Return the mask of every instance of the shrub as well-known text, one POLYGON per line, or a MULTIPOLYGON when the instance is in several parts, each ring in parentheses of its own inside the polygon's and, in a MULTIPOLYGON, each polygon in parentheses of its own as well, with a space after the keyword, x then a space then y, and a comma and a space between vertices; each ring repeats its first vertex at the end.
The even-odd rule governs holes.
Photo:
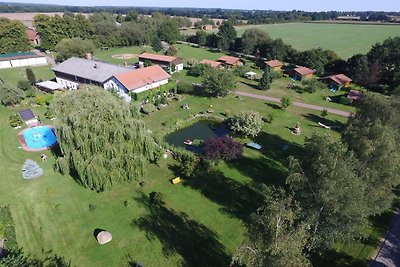
POLYGON ((165 55, 170 56, 175 56, 177 53, 177 48, 176 50, 175 46, 171 45, 172 46, 168 46, 170 47, 166 50, 165 55))
POLYGON ((32 87, 31 82, 30 84, 29 80, 23 79, 24 80, 19 80, 17 84, 17 87, 22 90, 25 91, 27 91, 31 89, 32 87))
POLYGON ((284 109, 285 109, 291 105, 291 99, 288 97, 282 97, 281 102, 280 100, 281 104, 281 108, 284 109))
POLYGON ((25 91, 25 97, 28 98, 34 97, 36 96, 36 92, 35 91, 32 87, 31 89, 25 91))
POLYGON ((313 93, 320 89, 325 88, 326 86, 326 84, 316 79, 308 79, 310 80, 306 80, 302 81, 303 88, 301 89, 309 93, 313 93))
POLYGON ((235 141, 232 137, 226 136, 221 137, 214 137, 210 138, 204 142, 204 155, 207 160, 214 160, 212 161, 223 160, 230 161, 239 157, 240 157, 243 151, 243 147, 240 143, 235 141))
POLYGON ((41 106, 45 106, 46 104, 46 99, 45 95, 40 95, 36 96, 36 103, 41 106))
POLYGON ((15 105, 20 103, 24 96, 24 92, 21 89, 6 85, 2 84, 4 85, 0 85, 0 101, 3 105, 8 106, 10 106, 15 105))
POLYGON ((193 140, 192 144, 193 146, 197 146, 198 147, 202 145, 204 141, 200 139, 196 139, 194 140, 193 140))
POLYGON ((161 100, 161 104, 166 105, 168 103, 168 99, 166 97, 162 97, 161 100))
POLYGON ((97 208, 98 207, 94 204, 89 204, 89 206, 88 206, 90 211, 95 211, 97 208))
POLYGON ((131 98, 135 101, 139 100, 138 99, 138 94, 134 92, 130 92, 130 94, 129 94, 131 98))
POLYGON ((154 192, 154 191, 149 193, 150 202, 155 205, 161 205, 165 204, 164 197, 164 195, 160 192, 154 192))
POLYGON ((328 114, 328 110, 327 109, 323 109, 321 112, 321 115, 324 119, 328 114))
POLYGON ((43 175, 43 171, 37 163, 29 159, 27 159, 24 164, 22 170, 22 175, 24 179, 28 179, 29 180, 38 178, 42 176, 43 175))
POLYGON ((13 127, 21 126, 23 123, 23 122, 19 114, 12 114, 12 116, 11 114, 9 118, 10 120, 10 126, 13 127))
POLYGON ((236 132, 243 134, 247 136, 256 136, 261 131, 263 124, 262 118, 258 112, 250 111, 243 111, 235 114, 230 120, 230 129, 236 132))
POLYGON ((158 107, 161 103, 161 101, 159 97, 156 97, 155 102, 154 100, 154 105, 158 107))
POLYGON ((181 176, 188 177, 192 176, 198 164, 198 160, 196 156, 196 155, 191 152, 184 149, 179 148, 174 150, 175 154, 174 153, 174 158, 178 161, 177 170, 181 176))
POLYGON ((36 79, 35 74, 34 74, 32 69, 29 67, 27 68, 26 69, 27 80, 31 83, 29 84, 34 85, 36 83, 36 79))
POLYGON ((146 114, 149 114, 155 111, 156 109, 154 105, 155 104, 150 103, 143 105, 143 107, 141 109, 142 112, 146 114))
POLYGON ((197 64, 189 70, 187 74, 194 77, 198 77, 202 76, 207 72, 213 69, 212 68, 210 65, 206 64, 197 64))
POLYGON ((193 90, 193 85, 191 83, 185 82, 179 82, 177 85, 177 92, 180 94, 190 94, 193 90))
POLYGON ((227 108, 224 112, 224 116, 229 117, 232 113, 232 111, 228 109, 227 108))
POLYGON ((272 123, 275 118, 275 115, 272 113, 268 113, 265 118, 265 119, 268 123, 272 123))
POLYGON ((245 65, 238 67, 233 70, 235 71, 233 71, 236 76, 240 77, 244 77, 247 72, 251 71, 251 68, 248 66, 245 65))
POLYGON ((347 98, 346 96, 341 96, 339 100, 339 103, 345 105, 352 105, 352 100, 347 98))
POLYGON ((48 107, 46 110, 45 114, 44 114, 46 118, 50 119, 54 118, 53 112, 52 112, 51 108, 48 107))

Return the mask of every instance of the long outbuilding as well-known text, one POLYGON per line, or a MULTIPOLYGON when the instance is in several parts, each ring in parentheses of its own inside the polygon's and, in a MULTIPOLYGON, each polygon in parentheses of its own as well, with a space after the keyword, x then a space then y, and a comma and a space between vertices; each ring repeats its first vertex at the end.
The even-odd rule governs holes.
POLYGON ((20 52, 18 53, 4 54, 0 54, 0 69, 12 68, 21 67, 35 66, 42 65, 48 65, 47 60, 45 56, 40 55, 33 52, 20 52))

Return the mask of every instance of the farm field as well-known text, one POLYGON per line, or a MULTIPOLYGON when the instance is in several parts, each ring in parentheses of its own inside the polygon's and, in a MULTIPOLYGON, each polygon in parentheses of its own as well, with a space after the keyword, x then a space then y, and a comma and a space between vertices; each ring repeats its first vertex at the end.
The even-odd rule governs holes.
MULTIPOLYGON (((280 38, 286 43, 291 45, 298 50, 305 50, 320 47, 324 49, 329 49, 335 51, 341 58, 346 59, 355 54, 368 52, 372 45, 382 41, 389 37, 400 36, 400 25, 371 25, 349 24, 308 23, 288 23, 284 24, 249 25, 236 27, 238 35, 241 36, 247 28, 257 28, 265 31, 273 38, 280 38)), ((192 34, 196 31, 183 31, 184 34, 192 34)))

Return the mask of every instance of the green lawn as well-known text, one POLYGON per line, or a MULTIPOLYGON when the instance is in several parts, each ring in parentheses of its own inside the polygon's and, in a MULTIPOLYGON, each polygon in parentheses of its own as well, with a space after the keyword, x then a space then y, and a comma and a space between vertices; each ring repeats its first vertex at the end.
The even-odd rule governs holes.
MULTIPOLYGON (((329 49, 334 51, 341 57, 345 59, 355 54, 368 52, 372 45, 389 37, 400 36, 400 26, 394 25, 370 25, 348 24, 309 23, 286 23, 283 24, 249 25, 237 27, 238 36, 241 36, 246 29, 254 27, 264 30, 273 38, 280 38, 285 42, 300 50, 305 50, 320 47, 324 49, 329 49)), ((195 31, 185 31, 184 34, 193 34, 195 31)))
MULTIPOLYGON (((186 262, 191 266, 207 254, 207 260, 229 259, 230 255, 242 240, 245 229, 244 223, 248 215, 262 204, 262 199, 253 185, 262 182, 268 185, 282 183, 286 173, 286 156, 301 150, 300 144, 313 132, 328 132, 335 138, 339 137, 338 133, 316 127, 317 113, 291 108, 286 111, 276 110, 262 101, 247 99, 241 100, 233 96, 222 99, 211 99, 188 96, 181 102, 175 102, 165 109, 144 117, 148 127, 156 133, 166 132, 173 127, 177 119, 185 120, 198 111, 208 110, 211 103, 216 115, 229 109, 233 112, 250 108, 265 114, 275 112, 276 118, 272 124, 265 124, 264 131, 256 140, 264 145, 265 151, 261 153, 246 149, 243 160, 232 164, 222 164, 216 168, 214 173, 183 184, 173 186, 168 181, 174 176, 167 166, 173 162, 168 158, 158 166, 148 164, 146 184, 143 188, 133 185, 120 186, 108 192, 98 194, 77 185, 71 177, 61 175, 53 170, 54 159, 49 152, 44 152, 51 157, 47 162, 41 162, 40 157, 41 152, 25 152, 18 148, 20 145, 16 135, 18 131, 8 126, 8 116, 27 106, 12 108, 0 107, 0 167, 2 171, 0 175, 0 203, 9 204, 16 226, 17 241, 27 252, 40 257, 42 250, 50 250, 71 260, 74 266, 122 266, 128 261, 127 254, 148 266, 176 266, 178 262, 186 262), (45 175, 36 181, 24 181, 21 177, 21 168, 27 157, 36 161, 45 169, 45 175), (93 231, 97 228, 103 228, 113 233, 113 242, 104 246, 99 246, 93 237, 93 231), (164 208, 155 208, 148 205, 146 197, 150 191, 161 191, 165 196, 166 204, 164 208), (303 136, 293 136, 287 128, 293 126, 298 121, 302 122, 303 136), (282 144, 289 144, 290 148, 286 155, 281 150, 282 144), (191 108, 188 112, 179 107, 183 103, 188 103, 191 108), (89 203, 97 206, 95 211, 89 211, 89 203), (129 202, 128 208, 124 204, 125 200, 129 202)), ((34 112, 43 118, 44 107, 33 107, 34 112)), ((329 115, 328 120, 344 122, 344 118, 329 115)))
POLYGON ((152 52, 152 48, 149 46, 134 46, 130 47, 122 47, 110 48, 106 50, 98 49, 95 50, 93 55, 95 59, 119 65, 124 65, 125 60, 128 64, 132 64, 137 62, 138 60, 136 56, 144 52, 152 52), (133 58, 129 59, 122 59, 114 58, 111 56, 116 55, 121 55, 123 54, 131 54, 135 55, 133 58))
MULTIPOLYGON (((26 79, 26 69, 27 68, 24 67, 20 68, 0 69, 0 79, 7 83, 14 85, 17 85, 18 81, 22 79, 26 79)), ((54 74, 53 72, 50 68, 50 66, 39 66, 35 67, 31 67, 34 73, 37 80, 41 79, 42 80, 44 81, 49 80, 54 78, 54 74)))
MULTIPOLYGON (((347 94, 349 90, 344 90, 338 91, 334 93, 330 92, 328 88, 322 89, 317 91, 313 93, 303 92, 296 92, 295 90, 287 88, 287 85, 292 82, 291 78, 281 78, 274 80, 272 84, 270 89, 265 91, 256 89, 258 82, 249 80, 244 78, 239 78, 237 85, 237 90, 256 94, 280 98, 284 96, 290 97, 293 101, 297 101, 321 106, 329 108, 337 109, 352 112, 356 109, 352 106, 345 105, 338 103, 326 101, 324 97, 329 97, 334 100, 336 96, 337 97, 343 96, 347 94)), ((301 85, 301 82, 295 81, 296 85, 301 85)))
POLYGON ((186 61, 190 59, 195 59, 198 61, 205 59, 213 60, 217 60, 219 58, 223 55, 225 55, 223 53, 210 51, 202 48, 190 47, 192 46, 181 44, 175 44, 176 47, 178 51, 177 57, 178 56, 182 58, 186 61))

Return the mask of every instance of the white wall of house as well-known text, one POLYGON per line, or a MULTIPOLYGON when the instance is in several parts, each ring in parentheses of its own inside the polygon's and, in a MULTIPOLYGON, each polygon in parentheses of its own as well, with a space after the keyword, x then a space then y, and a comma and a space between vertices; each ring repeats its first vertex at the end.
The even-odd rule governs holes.
POLYGON ((56 82, 61 85, 65 88, 69 88, 70 89, 75 90, 79 88, 79 83, 65 79, 57 77, 56 78, 56 82))
POLYGON ((131 101, 131 97, 129 96, 129 92, 119 81, 114 78, 116 77, 113 77, 105 83, 104 84, 104 88, 107 89, 112 89, 116 91, 126 102, 130 102, 131 101))
POLYGON ((183 63, 181 64, 179 64, 175 66, 175 72, 177 72, 182 71, 184 67, 183 63))
POLYGON ((123 85, 114 77, 113 77, 104 84, 104 88, 109 89, 113 89, 117 91, 119 95, 121 95, 127 102, 131 102, 131 98, 129 95, 130 92, 139 93, 152 89, 156 88, 168 83, 168 79, 167 79, 157 82, 145 85, 146 86, 140 87, 130 91, 123 85))
POLYGON ((166 79, 161 81, 153 83, 152 83, 142 87, 138 88, 135 89, 130 92, 139 93, 155 88, 160 87, 160 86, 168 83, 168 79, 166 79))
POLYGON ((36 58, 32 58, 20 59, 10 60, 0 61, 0 69, 5 68, 22 67, 40 65, 46 65, 48 64, 46 58, 44 57, 34 57, 36 58))
POLYGON ((11 62, 7 60, 8 61, 0 61, 0 69, 8 68, 12 68, 11 62))

